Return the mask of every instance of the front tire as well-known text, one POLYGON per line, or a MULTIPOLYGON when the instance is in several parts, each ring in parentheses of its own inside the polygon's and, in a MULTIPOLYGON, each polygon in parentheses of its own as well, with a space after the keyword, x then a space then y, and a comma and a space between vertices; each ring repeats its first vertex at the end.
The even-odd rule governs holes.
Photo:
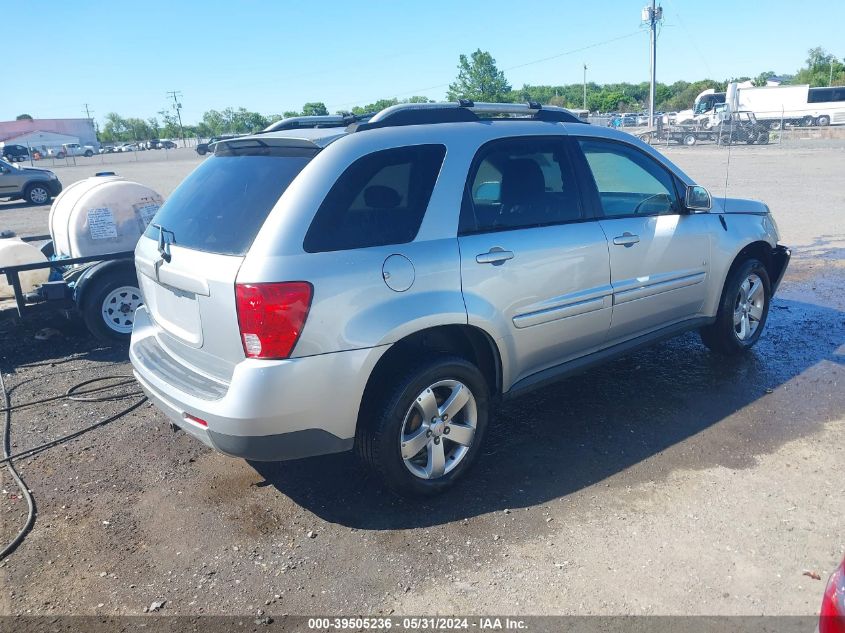
POLYGON ((479 369, 465 359, 454 356, 438 356, 415 366, 379 393, 368 397, 362 406, 356 439, 356 452, 364 464, 378 475, 390 489, 401 495, 428 496, 440 493, 451 487, 470 468, 477 457, 488 422, 489 412, 489 388, 479 369))
POLYGON ((28 186, 25 191, 24 196, 27 201, 34 205, 42 205, 47 204, 50 200, 51 194, 47 186, 39 183, 35 183, 28 186))
POLYGON ((104 271, 86 282, 94 285, 85 292, 81 309, 83 319, 87 328, 97 339, 105 341, 126 341, 130 338, 134 321, 135 310, 143 303, 138 285, 137 277, 130 268, 104 271))
POLYGON ((87 150, 86 152, 85 150, 84 156, 89 158, 93 156, 93 151, 89 150, 87 150))
POLYGON ((771 283, 765 266, 758 259, 750 258, 741 263, 730 273, 725 285, 716 318, 714 323, 701 329, 700 334, 703 342, 711 351, 725 355, 737 355, 750 349, 759 339, 766 323, 771 297, 771 283))

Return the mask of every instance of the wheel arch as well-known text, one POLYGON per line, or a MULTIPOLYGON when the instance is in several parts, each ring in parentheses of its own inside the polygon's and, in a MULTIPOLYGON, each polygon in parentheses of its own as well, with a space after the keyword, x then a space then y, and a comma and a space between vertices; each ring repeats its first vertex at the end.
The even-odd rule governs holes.
POLYGON ((423 354, 431 355, 446 354, 457 355, 476 365, 484 376, 490 389, 491 395, 499 395, 502 390, 502 363, 499 349, 492 337, 482 329, 468 324, 449 324, 436 326, 420 330, 406 336, 393 344, 377 361, 367 381, 359 409, 359 413, 369 400, 380 393, 384 386, 408 364, 408 360, 416 355, 423 354))
POLYGON ((114 260, 99 262, 87 268, 77 279, 74 288, 74 298, 77 308, 81 309, 84 304, 87 295, 96 285, 96 281, 104 274, 118 271, 129 272, 133 275, 136 275, 133 259, 127 260, 114 260))
POLYGON ((770 243, 764 240, 756 240, 742 246, 735 254, 725 274, 721 280, 721 284, 718 296, 717 308, 720 304, 725 292, 728 281, 735 270, 744 262, 751 258, 755 258, 762 262, 768 274, 772 285, 779 278, 782 270, 774 255, 773 249, 770 243))

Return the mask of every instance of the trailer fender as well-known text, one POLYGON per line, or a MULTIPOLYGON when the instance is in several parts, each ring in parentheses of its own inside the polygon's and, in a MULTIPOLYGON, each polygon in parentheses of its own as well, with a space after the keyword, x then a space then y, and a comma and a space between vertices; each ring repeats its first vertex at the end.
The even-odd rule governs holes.
POLYGON ((137 279, 133 260, 125 260, 124 259, 99 262, 85 269, 76 281, 74 287, 74 302, 79 309, 84 303, 86 297, 86 293, 97 285, 97 279, 102 277, 102 275, 120 270, 122 272, 130 272, 137 279))

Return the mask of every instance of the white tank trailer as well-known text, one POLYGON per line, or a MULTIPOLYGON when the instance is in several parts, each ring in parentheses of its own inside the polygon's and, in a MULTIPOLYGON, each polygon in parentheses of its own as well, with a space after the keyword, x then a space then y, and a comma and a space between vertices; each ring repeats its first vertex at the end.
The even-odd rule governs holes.
MULTIPOLYGON (((48 282, 51 266, 33 271, 18 271, 24 297, 18 304, 19 311, 45 303, 64 309, 74 308, 83 318, 89 330, 100 339, 125 339, 130 336, 137 307, 142 303, 132 255, 138 240, 162 204, 164 199, 157 191, 108 172, 70 184, 55 200, 50 210, 48 224, 52 242, 39 249, 17 238, 0 239, 0 269, 38 262, 48 263, 46 255, 52 255, 53 269, 62 272, 62 280, 48 282)), ((5 275, 0 275, 0 297, 14 295, 5 275)))

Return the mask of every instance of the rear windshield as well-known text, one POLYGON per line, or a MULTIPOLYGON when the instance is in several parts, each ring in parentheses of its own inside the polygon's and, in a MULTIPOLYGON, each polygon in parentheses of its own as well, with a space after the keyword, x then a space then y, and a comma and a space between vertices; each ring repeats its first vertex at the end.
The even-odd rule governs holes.
POLYGON ((145 232, 146 236, 157 239, 159 234, 158 226, 165 230, 170 242, 187 248, 226 255, 242 255, 246 253, 272 208, 289 185, 319 150, 314 148, 268 146, 258 141, 233 147, 221 146, 181 183, 157 213, 145 232))

